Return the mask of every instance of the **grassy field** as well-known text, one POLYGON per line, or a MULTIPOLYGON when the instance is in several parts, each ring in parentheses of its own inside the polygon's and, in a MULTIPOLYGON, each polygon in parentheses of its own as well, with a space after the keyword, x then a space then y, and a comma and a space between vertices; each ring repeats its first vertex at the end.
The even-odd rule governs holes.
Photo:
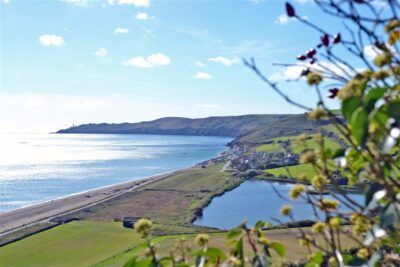
POLYGON ((106 222, 98 222, 76 221, 48 230, 13 243, 0 248, 0 266, 4 267, 15 266, 27 266, 31 267, 40 266, 52 267, 77 266, 87 266, 122 252, 137 245, 142 242, 141 238, 131 229, 123 228, 122 223, 106 222))
MULTIPOLYGON (((294 153, 298 154, 302 152, 305 148, 311 149, 315 149, 320 147, 314 139, 311 139, 306 141, 306 147, 304 146, 299 146, 293 143, 292 145, 294 153)), ((324 138, 324 145, 326 149, 328 149, 335 150, 340 148, 341 146, 329 138, 324 138)))
POLYGON ((256 152, 267 152, 282 151, 282 149, 279 144, 275 143, 270 143, 272 144, 266 144, 258 146, 255 148, 256 152))
POLYGON ((75 213, 70 215, 83 220, 112 221, 115 219, 121 219, 125 216, 146 217, 151 218, 156 225, 156 231, 158 235, 167 235, 185 233, 195 233, 199 231, 205 231, 204 227, 198 227, 191 224, 195 210, 204 206, 209 202, 213 195, 221 193, 228 189, 238 186, 244 179, 231 177, 231 173, 223 173, 219 172, 225 163, 223 163, 202 168, 198 168, 185 171, 179 173, 162 180, 143 187, 139 190, 128 192, 123 195, 75 213))
MULTIPOLYGON (((302 164, 298 165, 290 166, 288 168, 290 172, 290 173, 293 177, 297 177, 304 173, 305 173, 310 176, 310 177, 314 175, 314 170, 311 164, 302 164)), ((277 177, 281 175, 289 176, 286 170, 286 168, 282 167, 281 168, 269 169, 264 171, 270 173, 277 177)))
MULTIPOLYGON (((144 240, 140 237, 131 229, 123 228, 121 223, 109 222, 101 222, 75 221, 32 236, 0 248, 0 267, 17 267, 21 266, 38 267, 73 267, 87 266, 106 267, 119 267, 134 256, 141 255, 145 252, 144 240)), ((306 250, 298 245, 296 240, 297 231, 289 229, 277 229, 265 231, 267 237, 271 240, 281 242, 285 244, 287 248, 287 259, 292 261, 306 258, 306 250)), ((152 242, 158 244, 160 256, 166 256, 174 247, 179 238, 183 237, 187 240, 186 244, 193 248, 197 248, 193 241, 195 235, 191 234, 187 235, 170 235, 152 238, 152 242)), ((227 251, 225 233, 213 233, 211 236, 210 246, 218 247, 227 251)), ((342 243, 349 247, 355 245, 350 240, 343 238, 342 243)), ((245 247, 246 252, 251 250, 245 247)), ((303 229, 308 232, 308 227, 303 229)), ((321 242, 321 238, 316 238, 321 242)))

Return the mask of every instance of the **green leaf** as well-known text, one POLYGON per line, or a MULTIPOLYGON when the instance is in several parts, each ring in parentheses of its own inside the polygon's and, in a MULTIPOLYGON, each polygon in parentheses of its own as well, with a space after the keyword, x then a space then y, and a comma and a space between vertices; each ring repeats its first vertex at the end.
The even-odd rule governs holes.
POLYGON ((382 110, 375 110, 371 112, 369 116, 369 119, 371 123, 376 123, 381 126, 384 127, 385 127, 389 118, 387 114, 386 113, 381 111, 382 110))
POLYGON ((285 257, 286 253, 286 247, 282 244, 277 242, 273 242, 268 246, 277 252, 281 257, 285 257))
POLYGON ((243 238, 241 237, 236 244, 234 251, 234 256, 235 256, 241 260, 243 260, 244 256, 243 247, 243 238))
POLYGON ((136 257, 135 257, 131 259, 124 264, 123 267, 134 267, 136 262, 136 257))
POLYGON ((362 107, 358 107, 354 112, 351 118, 350 124, 352 133, 352 135, 357 145, 363 147, 366 141, 368 134, 368 114, 364 108, 362 107))
POLYGON ((383 96, 386 91, 386 89, 382 88, 373 88, 375 89, 371 89, 365 97, 364 99, 365 107, 368 113, 374 108, 375 104, 379 99, 383 97, 383 96))
POLYGON ((324 256, 322 252, 320 251, 313 253, 311 260, 304 266, 307 267, 312 267, 321 266, 324 260, 324 256))
POLYGON ((344 156, 345 154, 345 149, 343 148, 340 148, 336 149, 336 150, 332 152, 332 157, 333 159, 344 156))
POLYGON ((349 121, 350 121, 354 111, 360 106, 361 106, 361 101, 357 98, 352 97, 352 98, 347 99, 342 102, 342 113, 346 120, 349 121))
POLYGON ((348 254, 344 254, 343 257, 343 263, 347 266, 362 266, 365 262, 366 261, 355 256, 348 254))
POLYGON ((261 221, 257 221, 254 227, 257 228, 261 228, 265 226, 267 224, 265 223, 267 222, 263 221, 259 220, 261 221))
POLYGON ((398 100, 393 102, 392 102, 388 104, 387 111, 388 115, 396 120, 396 122, 400 122, 400 100, 398 100))
POLYGON ((194 252, 194 255, 199 256, 205 257, 215 262, 218 258, 219 259, 222 261, 223 261, 227 258, 226 257, 225 253, 221 250, 217 248, 213 247, 210 247, 206 249, 208 250, 201 250, 194 252))
POLYGON ((242 234, 242 229, 238 228, 233 228, 235 229, 231 229, 227 234, 227 239, 231 239, 235 238, 240 235, 242 234))

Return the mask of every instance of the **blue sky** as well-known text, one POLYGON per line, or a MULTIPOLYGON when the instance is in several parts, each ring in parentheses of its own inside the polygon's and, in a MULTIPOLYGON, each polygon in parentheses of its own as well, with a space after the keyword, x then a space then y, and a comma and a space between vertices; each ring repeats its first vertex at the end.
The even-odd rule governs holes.
MULTIPOLYGON (((319 36, 306 27, 284 17, 284 1, 271 0, 203 1, 109 0, 100 1, 70 0, 34 1, 2 0, 1 5, 1 113, 0 122, 3 131, 52 131, 72 125, 91 122, 135 122, 167 116, 201 117, 258 113, 296 113, 300 111, 284 102, 241 63, 241 59, 253 56, 268 76, 279 81, 292 74, 271 65, 275 62, 293 62, 296 56, 318 42, 319 36)), ((314 5, 305 0, 294 0, 297 12, 330 28, 336 24, 318 12, 314 5)), ((310 89, 300 82, 282 86, 291 97, 311 105, 316 99, 310 89)))

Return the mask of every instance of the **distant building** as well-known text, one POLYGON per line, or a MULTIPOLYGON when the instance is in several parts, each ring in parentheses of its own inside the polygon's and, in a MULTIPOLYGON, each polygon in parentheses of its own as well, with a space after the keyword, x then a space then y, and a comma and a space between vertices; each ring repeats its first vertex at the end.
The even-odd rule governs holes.
POLYGON ((123 221, 123 227, 130 228, 134 229, 134 224, 141 218, 139 217, 124 217, 122 223, 123 221))

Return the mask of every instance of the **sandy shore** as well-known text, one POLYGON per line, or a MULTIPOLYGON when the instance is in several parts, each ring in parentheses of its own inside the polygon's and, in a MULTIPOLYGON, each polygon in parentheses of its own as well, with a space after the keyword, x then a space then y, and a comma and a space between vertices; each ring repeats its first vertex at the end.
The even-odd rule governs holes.
POLYGON ((4 235, 16 230, 41 222, 45 222, 51 220, 52 218, 95 205, 104 201, 141 187, 148 184, 171 176, 176 174, 197 167, 190 167, 188 168, 179 170, 132 181, 96 189, 72 195, 46 202, 15 210, 3 213, 0 214, 0 235, 4 235))

